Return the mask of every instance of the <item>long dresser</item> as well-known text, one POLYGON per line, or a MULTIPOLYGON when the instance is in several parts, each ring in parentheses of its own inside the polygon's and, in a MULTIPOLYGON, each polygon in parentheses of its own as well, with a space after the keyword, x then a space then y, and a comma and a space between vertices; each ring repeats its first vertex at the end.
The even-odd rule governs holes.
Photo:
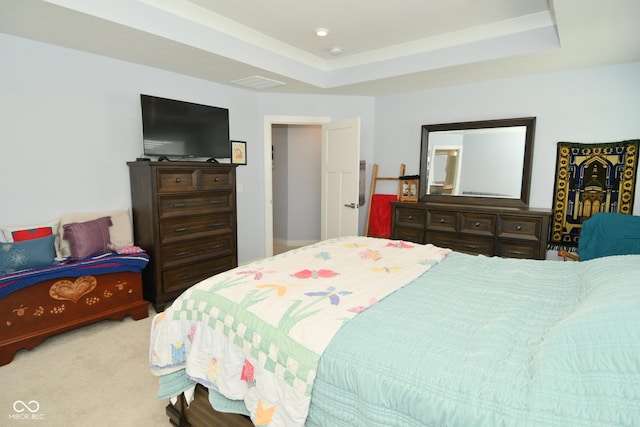
POLYGON ((145 161, 129 162, 135 244, 146 250, 150 256, 150 261, 143 273, 143 293, 145 298, 152 303, 157 312, 163 310, 166 304, 192 285, 208 277, 237 266, 237 231, 235 165, 200 162, 174 161, 167 162, 145 161))
POLYGON ((392 227, 391 234, 393 239, 406 240, 424 244, 428 243, 466 253, 515 258, 545 259, 551 211, 545 210, 510 208, 495 208, 491 207, 432 203, 398 203, 392 203, 392 227))

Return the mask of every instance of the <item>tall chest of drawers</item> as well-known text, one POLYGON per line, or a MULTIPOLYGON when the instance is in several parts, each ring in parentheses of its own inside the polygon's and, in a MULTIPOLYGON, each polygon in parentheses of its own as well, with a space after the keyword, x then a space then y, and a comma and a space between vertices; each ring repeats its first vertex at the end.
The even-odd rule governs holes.
POLYGON ((428 243, 466 253, 515 258, 545 259, 548 239, 549 224, 551 212, 546 210, 511 208, 495 208, 489 207, 431 203, 427 204, 392 203, 392 238, 422 243, 428 243))
POLYGON ((149 252, 150 261, 143 273, 143 293, 145 298, 152 303, 157 311, 164 309, 165 305, 193 284, 213 275, 237 266, 237 236, 235 166, 228 164, 174 161, 168 162, 137 161, 129 163, 135 244, 149 252))

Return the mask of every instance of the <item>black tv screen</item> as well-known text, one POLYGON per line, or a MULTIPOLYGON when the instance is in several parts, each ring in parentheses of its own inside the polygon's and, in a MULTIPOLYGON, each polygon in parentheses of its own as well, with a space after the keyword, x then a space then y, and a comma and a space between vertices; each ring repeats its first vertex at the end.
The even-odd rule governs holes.
POLYGON ((229 133, 229 118, 228 109, 169 99, 141 94, 141 102, 143 129, 143 145, 144 155, 150 156, 190 158, 197 157, 216 159, 231 157, 231 153, 229 133))

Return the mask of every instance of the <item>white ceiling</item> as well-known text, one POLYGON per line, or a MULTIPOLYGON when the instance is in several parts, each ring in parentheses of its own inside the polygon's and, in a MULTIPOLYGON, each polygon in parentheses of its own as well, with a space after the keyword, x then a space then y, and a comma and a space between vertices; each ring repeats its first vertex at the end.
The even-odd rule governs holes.
POLYGON ((267 92, 346 94, 375 96, 543 72, 640 60, 640 0, 246 0, 0 0, 0 32, 164 69, 229 85, 235 80, 257 76, 285 84, 260 90, 267 92), (321 40, 313 31, 319 27, 329 28, 330 34, 321 40), (341 55, 330 55, 331 47, 341 47, 341 55))

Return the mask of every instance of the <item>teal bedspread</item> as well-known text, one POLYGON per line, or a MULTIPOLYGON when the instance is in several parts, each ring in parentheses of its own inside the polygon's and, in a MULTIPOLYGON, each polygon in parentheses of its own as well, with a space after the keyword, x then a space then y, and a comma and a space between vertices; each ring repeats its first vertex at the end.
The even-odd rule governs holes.
MULTIPOLYGON (((581 262, 542 261, 506 259, 451 253, 445 259, 415 280, 353 318, 338 331, 321 356, 312 393, 306 427, 483 426, 580 426, 640 426, 640 255, 617 256, 581 262)), ((210 401, 219 409, 242 412, 242 401, 229 401, 212 391, 210 401)), ((172 395, 192 385, 177 371, 161 388, 170 389, 172 395)))
POLYGON ((344 326, 337 334, 321 358, 306 426, 466 426, 640 426, 640 256, 617 256, 578 263, 489 258, 454 253, 411 284, 397 291, 344 326))

